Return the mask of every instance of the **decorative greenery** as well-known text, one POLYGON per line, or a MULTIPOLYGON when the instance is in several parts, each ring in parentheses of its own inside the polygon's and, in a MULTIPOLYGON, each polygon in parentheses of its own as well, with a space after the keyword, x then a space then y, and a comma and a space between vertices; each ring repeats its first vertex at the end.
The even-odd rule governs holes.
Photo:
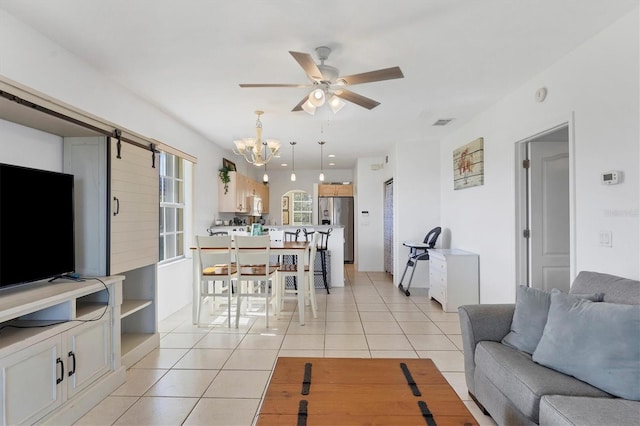
POLYGON ((229 171, 233 171, 231 167, 227 166, 223 166, 219 171, 219 177, 223 184, 224 184, 225 194, 229 193, 228 192, 228 183, 230 182, 229 171))

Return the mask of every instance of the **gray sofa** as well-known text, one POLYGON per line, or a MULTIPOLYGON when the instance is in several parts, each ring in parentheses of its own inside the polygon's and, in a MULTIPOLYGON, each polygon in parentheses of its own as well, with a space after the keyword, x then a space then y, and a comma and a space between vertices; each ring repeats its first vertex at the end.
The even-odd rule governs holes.
POLYGON ((485 413, 490 415, 500 425, 640 425, 640 374, 640 305, 640 290, 640 282, 606 274, 583 271, 576 278, 568 295, 557 292, 546 293, 521 287, 515 304, 461 305, 459 312, 463 343, 466 381, 470 395, 485 413), (543 314, 527 311, 523 306, 526 293, 548 303, 543 314), (596 308, 600 313, 595 323, 581 317, 574 321, 558 315, 591 312, 596 308), (617 368, 620 363, 628 370, 610 372, 608 367, 617 368), (619 363, 617 353, 625 353, 628 359, 619 363), (531 340, 529 334, 537 328, 540 335, 531 340), (608 308, 627 316, 608 315, 608 308), (590 362, 595 362, 604 368, 588 368, 590 362), (595 340, 590 333, 600 333, 595 340), (573 345, 587 345, 578 350, 573 345), (622 350, 616 345, 623 340, 622 350), (579 298, 585 297, 594 301, 585 301, 579 298), (563 310, 562 302, 570 306, 563 310))

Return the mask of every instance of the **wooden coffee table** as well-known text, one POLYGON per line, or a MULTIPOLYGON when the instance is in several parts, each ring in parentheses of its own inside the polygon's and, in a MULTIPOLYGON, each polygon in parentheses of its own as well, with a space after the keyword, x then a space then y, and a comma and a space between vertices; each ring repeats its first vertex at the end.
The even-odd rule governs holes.
POLYGON ((347 358, 312 358, 282 357, 278 359, 262 405, 257 424, 262 426, 271 425, 394 425, 478 425, 475 419, 430 359, 369 359, 347 358))

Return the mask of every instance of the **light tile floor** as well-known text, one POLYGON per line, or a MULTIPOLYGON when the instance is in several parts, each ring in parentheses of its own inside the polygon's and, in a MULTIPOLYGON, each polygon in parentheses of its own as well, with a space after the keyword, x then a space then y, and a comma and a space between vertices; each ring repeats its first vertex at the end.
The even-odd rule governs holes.
POLYGON ((264 317, 253 317, 238 329, 228 327, 224 324, 199 329, 191 324, 191 306, 187 306, 160 323, 161 340, 160 346, 127 371, 127 381, 75 424, 82 425, 253 425, 277 356, 349 357, 378 358, 431 358, 481 425, 496 425, 490 417, 484 416, 468 396, 465 380, 458 313, 444 313, 438 303, 430 300, 425 289, 413 289, 409 298, 394 286, 388 273, 355 272, 354 265, 345 265, 346 287, 332 289, 329 295, 322 289, 317 289, 318 318, 313 319, 308 309, 306 326, 299 326, 295 301, 287 301, 284 308, 290 312, 269 320, 270 329, 265 328, 264 317))

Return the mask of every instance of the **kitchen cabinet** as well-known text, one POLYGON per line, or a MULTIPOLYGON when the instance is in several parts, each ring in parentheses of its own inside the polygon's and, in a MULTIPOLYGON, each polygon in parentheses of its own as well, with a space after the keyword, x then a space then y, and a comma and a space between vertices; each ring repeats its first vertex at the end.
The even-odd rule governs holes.
POLYGON ((353 184, 319 184, 318 187, 318 196, 322 197, 329 196, 333 197, 338 196, 344 196, 346 197, 353 196, 353 184))
POLYGON ((66 424, 72 423, 90 409, 96 401, 109 394, 124 382, 126 371, 119 361, 118 323, 111 320, 114 315, 118 315, 123 276, 116 276, 82 282, 59 281, 55 283, 41 282, 4 290, 0 302, 0 326, 4 327, 0 344, 0 425, 14 425, 47 422, 66 424))
POLYGON ((477 254, 455 249, 429 249, 429 297, 439 302, 445 312, 457 312, 459 306, 467 304, 479 304, 479 262, 477 254))
POLYGON ((229 176, 230 180, 228 184, 226 194, 223 182, 218 182, 218 211, 221 213, 227 213, 248 214, 251 207, 248 202, 248 198, 252 196, 257 196, 262 199, 263 213, 268 213, 268 187, 262 183, 234 171, 230 171, 229 176))
POLYGON ((241 175, 234 171, 229 171, 229 180, 226 191, 223 182, 218 182, 218 208, 219 212, 232 213, 246 213, 248 208, 246 204, 247 182, 245 176, 241 175))

